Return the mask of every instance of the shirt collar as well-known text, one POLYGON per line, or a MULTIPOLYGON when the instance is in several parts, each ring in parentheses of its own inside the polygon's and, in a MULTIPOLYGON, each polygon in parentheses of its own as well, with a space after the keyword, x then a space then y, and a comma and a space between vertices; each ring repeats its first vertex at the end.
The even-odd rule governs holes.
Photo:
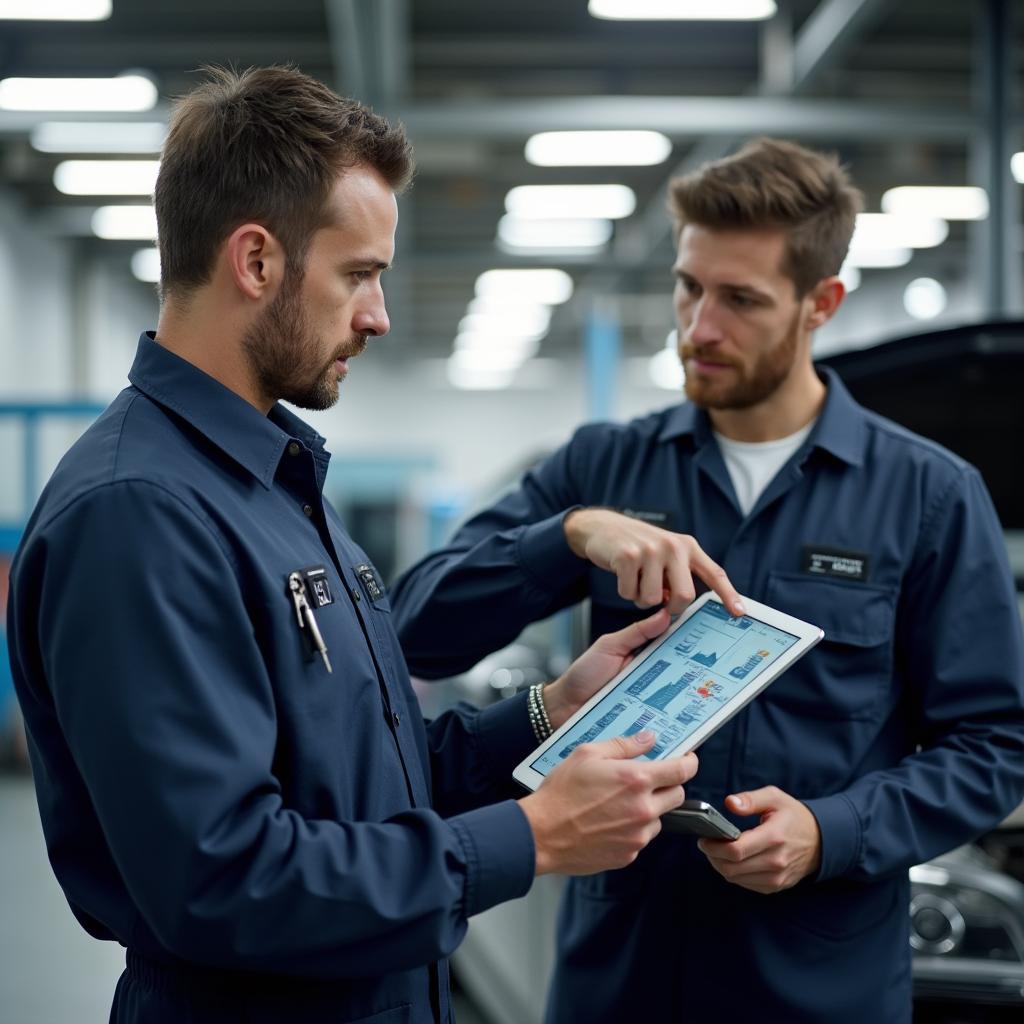
POLYGON ((277 403, 266 417, 245 400, 191 363, 158 344, 152 331, 141 334, 135 359, 128 377, 133 385, 159 404, 175 412, 269 489, 286 446, 291 439, 297 439, 315 452, 323 448, 325 439, 290 411, 277 403))
MULTIPOLYGON (((818 420, 807 442, 810 446, 824 450, 841 460, 855 466, 863 464, 866 439, 864 410, 857 404, 834 370, 825 366, 816 366, 817 372, 827 387, 826 399, 818 420)), ((658 437, 659 441, 670 441, 685 437, 692 438, 693 444, 699 448, 713 439, 710 419, 706 411, 689 402, 684 402, 669 411, 658 437)))

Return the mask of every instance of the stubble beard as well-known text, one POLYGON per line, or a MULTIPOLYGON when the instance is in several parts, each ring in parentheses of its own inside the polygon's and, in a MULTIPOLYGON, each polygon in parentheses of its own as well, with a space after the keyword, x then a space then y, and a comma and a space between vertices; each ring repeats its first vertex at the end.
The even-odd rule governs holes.
MULTIPOLYGON (((733 382, 699 379, 693 374, 687 374, 684 383, 685 395, 697 406, 707 409, 739 410, 753 407, 766 400, 779 388, 789 375, 794 365, 799 340, 798 323, 800 314, 796 314, 779 344, 764 352, 748 373, 733 382)), ((700 347, 684 344, 680 354, 684 360, 700 353, 700 347)))
POLYGON ((302 274, 290 270, 279 293, 257 320, 249 327, 243 339, 243 347, 255 382, 261 394, 272 403, 282 399, 302 409, 318 411, 328 409, 338 401, 340 381, 343 377, 334 366, 336 360, 359 354, 366 346, 366 336, 357 335, 334 353, 326 364, 322 361, 323 341, 310 326, 302 304, 302 274))

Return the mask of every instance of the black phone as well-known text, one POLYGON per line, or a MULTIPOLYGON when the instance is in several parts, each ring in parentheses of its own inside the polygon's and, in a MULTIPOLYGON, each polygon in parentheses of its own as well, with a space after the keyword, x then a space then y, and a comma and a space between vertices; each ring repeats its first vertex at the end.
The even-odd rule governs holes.
POLYGON ((735 840, 741 835, 741 831, 718 811, 715 807, 701 800, 685 800, 680 806, 662 816, 662 827, 667 832, 691 834, 718 839, 735 840))

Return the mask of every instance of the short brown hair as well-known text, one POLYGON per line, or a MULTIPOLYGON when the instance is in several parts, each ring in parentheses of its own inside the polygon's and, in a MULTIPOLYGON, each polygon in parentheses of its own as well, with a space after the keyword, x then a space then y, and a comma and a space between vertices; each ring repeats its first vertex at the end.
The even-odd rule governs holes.
POLYGON ((154 196, 161 261, 161 293, 182 296, 209 281, 218 247, 236 227, 250 220, 269 229, 284 247, 289 268, 301 271, 313 232, 327 224, 326 200, 341 170, 362 163, 376 170, 397 193, 407 185, 413 173, 412 149, 401 125, 392 125, 356 101, 340 97, 323 84, 290 66, 275 66, 236 72, 222 68, 203 68, 209 79, 177 102, 164 148, 154 196))
POLYGON ((798 297, 802 297, 824 278, 838 273, 848 250, 857 215, 863 206, 862 196, 834 155, 817 152, 786 141, 763 138, 750 142, 732 156, 708 164, 671 182, 669 204, 678 234, 689 223, 712 229, 782 229, 788 234, 784 272, 794 281, 798 297))

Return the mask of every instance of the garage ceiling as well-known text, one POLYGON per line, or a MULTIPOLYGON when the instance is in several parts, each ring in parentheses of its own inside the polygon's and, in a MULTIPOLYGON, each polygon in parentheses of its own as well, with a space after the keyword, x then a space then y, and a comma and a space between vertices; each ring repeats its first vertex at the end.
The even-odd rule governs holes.
MULTIPOLYGON (((399 260, 391 284, 393 338, 381 348, 398 359, 411 341, 419 355, 446 355, 479 272, 496 266, 553 265, 551 260, 515 258, 496 250, 494 237, 505 194, 512 186, 533 183, 625 183, 636 191, 637 213, 616 225, 616 236, 602 256, 555 261, 575 276, 576 298, 557 313, 543 350, 552 355, 577 349, 587 296, 611 289, 628 297, 623 306, 627 351, 654 351, 667 330, 670 249, 664 210, 665 185, 673 170, 725 153, 753 133, 779 134, 838 150, 877 211, 881 191, 898 184, 969 183, 969 137, 978 120, 981 0, 790 0, 770 22, 614 22, 590 17, 585 0, 520 0, 506 4, 453 0, 251 0, 114 0, 113 16, 102 23, 0 22, 0 76, 105 76, 140 68, 157 83, 164 117, 171 98, 189 89, 202 63, 249 65, 294 61, 300 68, 406 122, 417 149, 419 171, 413 191, 403 200, 399 260), (525 162, 523 144, 536 129, 582 127, 656 128, 670 136, 675 149, 659 167, 539 168, 525 162)), ((78 235, 81 254, 127 260, 135 245, 87 239, 82 228, 82 201, 59 195, 51 182, 58 155, 35 152, 27 131, 44 116, 0 112, 0 173, 38 220, 41 230, 78 235)), ((961 267, 966 261, 964 225, 955 225, 940 254, 918 257, 961 267)))

